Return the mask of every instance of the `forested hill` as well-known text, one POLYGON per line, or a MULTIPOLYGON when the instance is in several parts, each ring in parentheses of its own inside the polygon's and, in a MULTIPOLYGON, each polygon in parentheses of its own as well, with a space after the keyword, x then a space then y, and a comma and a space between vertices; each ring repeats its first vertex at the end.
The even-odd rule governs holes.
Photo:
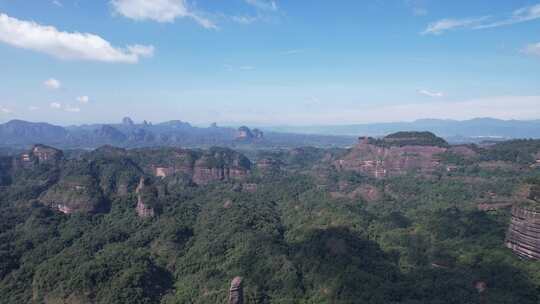
POLYGON ((37 145, 22 154, 0 157, 0 303, 130 304, 227 303, 232 278, 242 277, 244 303, 407 303, 504 303, 537 304, 540 300, 540 262, 522 258, 504 245, 513 242, 520 246, 520 229, 527 223, 517 222, 516 239, 508 239, 512 206, 539 206, 540 172, 540 141, 524 140, 507 142, 489 146, 452 146, 429 133, 401 133, 389 137, 390 143, 371 142, 367 139, 348 149, 325 149, 312 147, 262 151, 250 158, 230 148, 184 149, 170 147, 126 149, 108 146, 76 155, 46 145, 37 145))

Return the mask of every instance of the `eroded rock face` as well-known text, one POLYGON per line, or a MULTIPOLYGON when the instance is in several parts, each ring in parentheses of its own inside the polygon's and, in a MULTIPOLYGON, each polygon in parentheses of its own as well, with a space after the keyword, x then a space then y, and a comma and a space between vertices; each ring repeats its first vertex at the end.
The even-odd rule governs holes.
POLYGON ((51 162, 55 163, 63 158, 63 152, 60 150, 50 147, 43 145, 35 145, 32 149, 31 153, 36 160, 40 163, 44 163, 51 162))
POLYGON ((210 150, 195 162, 193 173, 193 180, 196 184, 203 185, 207 184, 213 181, 223 180, 240 179, 247 177, 250 171, 251 165, 250 161, 244 156, 236 152, 229 150, 210 150))
POLYGON ((59 163, 63 158, 64 156, 62 151, 48 146, 38 144, 38 145, 33 146, 29 152, 21 154, 15 161, 15 166, 18 167, 28 168, 38 164, 50 164, 54 165, 59 163))
POLYGON ((236 137, 237 140, 246 140, 263 139, 264 137, 264 133, 260 130, 256 128, 252 130, 248 127, 246 126, 242 126, 237 130, 236 137))
POLYGON ((105 200, 96 180, 89 176, 68 176, 63 178, 40 197, 39 200, 41 203, 59 211, 65 214, 80 213, 93 213, 100 212, 104 207, 105 200))
POLYGON ((512 216, 510 225, 507 234, 505 242, 506 247, 510 248, 520 257, 540 260, 540 211, 530 210, 523 207, 515 206, 512 210, 512 216))
POLYGON ((246 157, 239 153, 229 149, 221 148, 214 148, 203 152, 197 152, 186 150, 177 150, 171 153, 168 163, 154 163, 150 165, 150 170, 154 176, 164 178, 178 174, 182 174, 192 179, 193 182, 199 185, 205 185, 213 181, 224 181, 234 179, 243 179, 249 175, 251 168, 251 163, 246 157))
POLYGON ((228 303, 231 304, 243 304, 244 302, 243 287, 243 279, 240 277, 236 277, 231 281, 231 285, 229 291, 229 299, 228 303))
POLYGON ((155 212, 148 201, 156 198, 155 191, 152 191, 152 189, 148 189, 145 178, 141 177, 138 185, 136 189, 137 199, 136 214, 141 218, 149 218, 154 216, 155 212))
POLYGON ((272 172, 275 171, 279 171, 281 166, 279 162, 276 160, 269 158, 264 158, 259 160, 258 160, 256 164, 258 170, 259 170, 264 173, 272 172))
POLYGON ((422 146, 418 145, 412 146, 381 146, 370 144, 367 140, 363 140, 347 154, 342 158, 334 162, 335 167, 339 170, 349 170, 364 173, 373 177, 378 178, 401 175, 410 171, 414 171, 427 174, 431 173, 440 166, 440 161, 437 155, 446 151, 446 148, 437 146, 422 146))

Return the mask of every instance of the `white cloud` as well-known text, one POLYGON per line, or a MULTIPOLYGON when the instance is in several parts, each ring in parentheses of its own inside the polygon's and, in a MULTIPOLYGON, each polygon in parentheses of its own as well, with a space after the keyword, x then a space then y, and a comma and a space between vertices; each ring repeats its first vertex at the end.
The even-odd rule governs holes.
POLYGON ((226 70, 231 72, 234 71, 238 70, 239 71, 250 71, 255 70, 255 67, 253 66, 247 65, 235 67, 235 66, 228 64, 224 64, 223 66, 226 70))
POLYGON ((243 66, 239 67, 240 70, 245 71, 250 71, 255 70, 255 67, 253 66, 243 66))
POLYGON ((62 108, 62 104, 57 102, 52 102, 51 104, 50 102, 50 107, 54 109, 58 109, 62 108))
POLYGON ((39 110, 39 107, 35 106, 29 106, 28 109, 30 111, 35 111, 39 110))
POLYGON ((508 17, 495 21, 491 21, 491 17, 468 18, 462 19, 443 19, 429 24, 426 30, 421 33, 424 34, 440 34, 446 31, 454 29, 472 29, 476 30, 481 29, 491 28, 509 25, 540 19, 540 4, 523 7, 516 10, 508 17))
POLYGON ((44 26, 31 21, 26 21, 13 18, 5 14, 0 14, 0 41, 16 47, 41 52, 65 60, 84 60, 108 62, 135 63, 139 61, 140 57, 150 57, 153 55, 154 47, 150 46, 134 45, 128 46, 125 49, 113 47, 110 43, 99 36, 90 33, 68 32, 62 32, 52 26, 44 26))
POLYGON ((475 29, 479 29, 490 28, 508 25, 525 22, 533 20, 540 18, 540 4, 536 4, 536 5, 524 7, 514 11, 511 17, 498 21, 477 26, 475 29))
POLYGON ((264 10, 276 11, 278 10, 278 6, 276 1, 268 0, 245 0, 246 3, 255 7, 259 9, 264 10))
POLYGON ((523 51, 524 53, 535 56, 540 56, 540 41, 539 43, 531 44, 527 45, 523 51))
POLYGON ((241 24, 251 24, 255 22, 259 19, 258 17, 244 16, 232 16, 231 19, 235 22, 241 24))
POLYGON ((72 112, 76 113, 81 111, 82 110, 78 107, 76 107, 68 105, 63 109, 68 112, 72 112))
POLYGON ((53 0, 52 3, 57 6, 59 7, 63 7, 63 4, 58 0, 53 0))
POLYGON ((417 91, 417 92, 422 95, 435 98, 443 97, 446 95, 442 92, 436 92, 423 89, 421 89, 417 91))
POLYGON ((59 89, 61 86, 61 82, 59 80, 52 78, 51 78, 43 82, 44 86, 45 86, 50 89, 59 89))
POLYGON ((81 104, 88 104, 89 102, 89 97, 87 96, 80 96, 75 99, 81 104))
POLYGON ((291 55, 303 53, 306 51, 302 49, 291 49, 293 50, 288 50, 281 53, 283 55, 291 55))
POLYGON ((185 1, 186 0, 112 0, 111 3, 116 12, 125 17, 136 20, 153 20, 161 23, 172 22, 177 18, 191 18, 202 26, 208 29, 217 29, 217 26, 210 20, 202 17, 189 9, 185 1))
POLYGON ((5 107, 1 106, 0 107, 0 113, 4 114, 8 114, 13 113, 13 111, 5 107))
POLYGON ((478 26, 484 21, 490 17, 478 17, 480 18, 457 19, 443 19, 429 24, 427 28, 421 34, 432 34, 436 35, 441 34, 446 31, 451 30, 463 28, 468 28, 478 26))

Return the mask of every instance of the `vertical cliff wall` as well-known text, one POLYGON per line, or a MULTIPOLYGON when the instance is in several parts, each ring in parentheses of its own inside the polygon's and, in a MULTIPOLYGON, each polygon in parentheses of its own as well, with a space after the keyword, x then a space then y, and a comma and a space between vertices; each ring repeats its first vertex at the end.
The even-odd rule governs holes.
POLYGON ((518 255, 523 258, 536 259, 540 260, 540 211, 524 207, 515 206, 512 210, 512 216, 510 225, 506 236, 505 245, 512 250, 518 255))

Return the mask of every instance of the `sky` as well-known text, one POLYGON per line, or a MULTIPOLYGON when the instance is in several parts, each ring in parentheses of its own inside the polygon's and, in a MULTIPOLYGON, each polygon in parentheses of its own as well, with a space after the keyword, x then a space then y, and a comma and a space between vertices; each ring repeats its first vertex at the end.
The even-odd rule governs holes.
POLYGON ((295 0, 0 0, 0 122, 18 119, 49 122, 62 125, 118 122, 125 116, 155 122, 180 119, 200 126, 216 122, 223 125, 331 125, 382 122, 409 121, 422 118, 463 119, 490 117, 505 119, 540 119, 540 2, 528 0, 345 0, 339 1, 295 0))

